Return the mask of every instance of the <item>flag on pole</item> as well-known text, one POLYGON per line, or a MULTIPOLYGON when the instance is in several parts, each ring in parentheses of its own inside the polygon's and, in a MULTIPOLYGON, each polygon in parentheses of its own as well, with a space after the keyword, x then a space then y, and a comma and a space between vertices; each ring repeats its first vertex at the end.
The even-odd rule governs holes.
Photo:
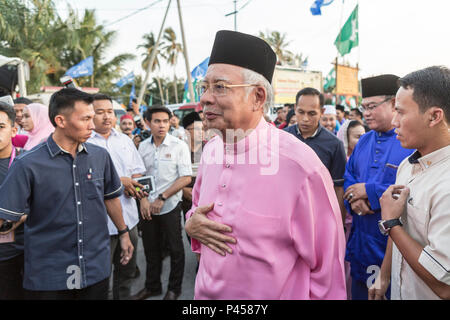
POLYGON ((94 61, 92 56, 89 56, 89 57, 83 60, 76 65, 70 68, 65 74, 67 76, 71 76, 69 77, 76 78, 85 76, 89 76, 93 74, 94 64, 93 66, 94 61))
MULTIPOLYGON (((206 74, 209 62, 209 57, 202 62, 192 70, 191 75, 193 82, 194 90, 195 98, 194 96, 194 101, 198 101, 199 99, 195 90, 195 87, 198 81, 203 78, 206 74)), ((185 92, 184 91, 183 101, 187 102, 191 102, 192 101, 191 97, 189 97, 188 87, 188 83, 186 80, 184 88, 185 92)))
POLYGON ((132 99, 135 98, 136 98, 135 85, 134 81, 131 89, 129 102, 128 109, 132 109, 132 99))
POLYGON ((358 46, 359 42, 358 21, 358 6, 357 4, 352 13, 342 28, 335 41, 335 44, 339 52, 342 56, 349 53, 354 47, 358 46))
POLYGON ((315 0, 311 7, 310 8, 312 15, 321 15, 321 7, 330 5, 334 0, 315 0))
POLYGON ((116 86, 120 88, 129 83, 134 83, 134 72, 132 72, 130 73, 124 77, 120 79, 119 80, 116 84, 116 86))
POLYGON ((335 68, 332 68, 328 75, 326 76, 325 81, 324 87, 324 91, 326 91, 330 89, 335 87, 336 85, 335 68))

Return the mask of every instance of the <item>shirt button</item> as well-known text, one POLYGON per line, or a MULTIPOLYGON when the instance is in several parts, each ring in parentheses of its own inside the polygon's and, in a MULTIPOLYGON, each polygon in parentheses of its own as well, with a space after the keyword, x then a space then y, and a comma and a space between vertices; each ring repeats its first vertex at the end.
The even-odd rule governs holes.
POLYGON ((80 220, 79 225, 82 225, 82 222, 80 220))
POLYGON ((224 188, 227 186, 224 184, 221 186, 224 188))
POLYGON ((76 165, 73 165, 73 168, 76 168, 76 165))
POLYGON ((81 205, 81 201, 80 203, 78 200, 77 205, 81 205))
POLYGON ((82 243, 82 240, 80 238, 79 243, 82 243))
POLYGON ((377 141, 378 144, 381 144, 381 141, 377 141))
POLYGON ((218 204, 218 206, 222 206, 223 205, 220 201, 218 204))
POLYGON ((75 182, 75 186, 79 186, 79 185, 78 181, 76 184, 75 182))
POLYGON ((379 161, 378 160, 374 160, 375 163, 379 161))
POLYGON ((230 168, 230 164, 226 164, 226 168, 230 168))
POLYGON ((79 259, 82 259, 83 257, 84 256, 79 256, 79 259))
POLYGON ((378 152, 380 151, 376 150, 376 154, 380 153, 378 152))

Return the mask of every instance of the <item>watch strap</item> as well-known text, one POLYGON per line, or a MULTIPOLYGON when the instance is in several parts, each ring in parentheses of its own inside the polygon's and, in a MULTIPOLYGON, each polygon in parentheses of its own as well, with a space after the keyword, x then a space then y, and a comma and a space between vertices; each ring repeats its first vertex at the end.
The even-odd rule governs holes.
POLYGON ((126 228, 122 230, 118 230, 118 235, 121 236, 121 235, 130 231, 127 225, 126 228))
POLYGON ((385 227, 389 229, 390 229, 395 226, 399 225, 402 226, 403 224, 400 219, 390 219, 392 220, 388 220, 384 222, 385 227))

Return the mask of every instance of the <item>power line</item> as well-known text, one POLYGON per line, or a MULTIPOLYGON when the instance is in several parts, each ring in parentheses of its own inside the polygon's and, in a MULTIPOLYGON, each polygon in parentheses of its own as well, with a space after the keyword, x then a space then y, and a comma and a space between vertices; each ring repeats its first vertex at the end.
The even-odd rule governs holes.
POLYGON ((121 18, 110 23, 105 25, 105 27, 106 27, 124 20, 144 10, 148 9, 158 3, 162 1, 163 0, 157 0, 149 5, 137 10, 132 13, 121 18))

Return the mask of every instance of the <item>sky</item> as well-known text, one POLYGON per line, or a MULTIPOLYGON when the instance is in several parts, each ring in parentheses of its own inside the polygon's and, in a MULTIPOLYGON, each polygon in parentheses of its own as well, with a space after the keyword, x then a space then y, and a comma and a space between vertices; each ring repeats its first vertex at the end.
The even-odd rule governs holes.
MULTIPOLYGON (((360 68, 360 78, 387 73, 403 76, 410 72, 432 65, 450 65, 450 0, 336 0, 330 5, 322 8, 322 15, 313 16, 309 10, 314 0, 237 0, 237 31, 255 35, 262 31, 278 31, 286 34, 286 38, 289 42, 288 50, 308 56, 308 70, 321 71, 325 77, 331 69, 337 54, 334 42, 341 27, 359 2, 359 47, 354 48, 351 53, 344 57, 344 62, 360 68)), ((145 33, 152 32, 157 36, 169 0, 142 0, 56 0, 57 8, 62 17, 67 16, 67 3, 82 13, 84 9, 95 9, 98 22, 104 24, 108 30, 117 30, 117 36, 107 55, 107 59, 122 53, 134 53, 137 57, 136 61, 126 63, 122 76, 132 71, 136 74, 145 74, 141 67, 142 49, 137 49, 145 33), (138 10, 152 4, 153 6, 119 22, 114 22, 138 10)), ((191 70, 210 55, 216 32, 223 29, 234 30, 234 16, 224 16, 234 11, 234 0, 180 0, 187 45, 190 68, 191 70)), ((176 0, 172 0, 165 26, 174 28, 180 44, 182 40, 176 0)), ((178 77, 186 78, 184 58, 180 57, 179 63, 175 71, 178 77)), ((158 74, 172 78, 174 71, 172 67, 163 64, 158 74)))

